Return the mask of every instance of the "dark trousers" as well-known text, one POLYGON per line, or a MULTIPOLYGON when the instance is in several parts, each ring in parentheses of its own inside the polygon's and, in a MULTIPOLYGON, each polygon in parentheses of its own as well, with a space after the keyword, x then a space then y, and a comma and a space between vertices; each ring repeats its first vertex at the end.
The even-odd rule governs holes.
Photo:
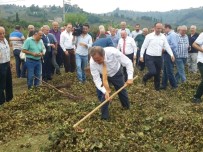
MULTIPOLYGON (((136 61, 136 66, 140 69, 138 70, 143 71, 145 67, 145 62, 143 62, 140 61, 140 50, 137 50, 136 61)), ((143 57, 144 59, 144 61, 145 61, 146 50, 143 57)))
POLYGON ((64 57, 63 59, 64 53, 64 52, 61 47, 62 46, 58 45, 57 48, 56 61, 59 66, 60 67, 64 62, 64 57))
POLYGON ((174 75, 174 64, 171 59, 170 55, 168 53, 164 53, 163 56, 163 68, 162 83, 162 87, 166 88, 167 87, 168 79, 170 83, 170 85, 173 87, 171 88, 175 88, 177 87, 177 83, 174 75))
POLYGON ((154 77, 154 86, 156 90, 159 90, 160 88, 160 74, 162 67, 162 57, 160 56, 150 56, 146 54, 146 58, 144 59, 146 59, 145 63, 146 61, 146 66, 148 69, 148 73, 144 75, 143 80, 144 81, 146 82, 153 77, 154 77))
POLYGON ((203 93, 203 63, 199 62, 198 63, 198 68, 200 72, 201 76, 201 81, 197 89, 196 93, 194 97, 197 98, 201 99, 200 98, 202 97, 203 93))
POLYGON ((52 52, 50 51, 46 51, 46 52, 43 58, 44 62, 42 64, 42 76, 43 80, 46 80, 51 78, 52 72, 52 66, 53 68, 52 61, 52 52))
POLYGON ((67 49, 66 52, 67 50, 69 54, 67 56, 64 52, 64 62, 65 72, 75 72, 76 66, 76 62, 75 53, 73 49, 67 49))
POLYGON ((26 74, 25 75, 26 70, 25 72, 26 68, 24 66, 24 60, 21 60, 20 58, 20 54, 21 50, 15 49, 13 52, 15 59, 16 66, 16 70, 17 78, 23 77, 27 77, 25 76, 26 74))
MULTIPOLYGON (((112 84, 116 90, 119 90, 124 84, 124 78, 121 70, 120 70, 112 77, 108 77, 108 82, 112 84)), ((128 90, 124 89, 119 93, 118 94, 119 98, 122 106, 127 109, 129 109, 130 105, 128 96, 127 91, 128 90)), ((109 117, 109 109, 108 111, 109 102, 107 103, 103 106, 102 105, 101 112, 102 116, 101 117, 105 119, 108 119, 109 117)), ((102 102, 105 100, 105 96, 101 91, 97 89, 97 93, 99 101, 102 102)))
POLYGON ((13 96, 12 80, 11 70, 10 66, 10 62, 6 62, 8 63, 1 63, 0 66, 0 105, 4 103, 5 101, 9 102, 8 101, 12 100, 13 96))
MULTIPOLYGON (((123 67, 123 71, 125 83, 128 79, 128 76, 126 67, 123 67)), ((134 57, 134 53, 130 54, 125 55, 132 61, 133 64, 134 57)))

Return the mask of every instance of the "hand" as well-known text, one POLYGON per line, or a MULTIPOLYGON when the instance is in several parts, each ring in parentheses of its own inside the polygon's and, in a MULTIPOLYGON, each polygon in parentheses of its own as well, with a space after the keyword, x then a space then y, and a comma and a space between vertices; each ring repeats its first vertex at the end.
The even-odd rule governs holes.
POLYGON ((65 51, 65 55, 68 56, 69 55, 68 51, 65 51))
POLYGON ((50 44, 51 47, 55 49, 57 47, 53 44, 50 44))
POLYGON ((140 57, 140 62, 144 62, 144 61, 143 57, 140 57))
POLYGON ((80 41, 79 45, 84 47, 88 47, 87 46, 85 43, 81 42, 80 41))
POLYGON ((175 58, 172 54, 171 59, 173 63, 175 60, 175 58))
POLYGON ((109 95, 108 91, 106 91, 105 96, 106 101, 108 98, 109 100, 110 95, 109 95))
POLYGON ((129 79, 126 81, 126 85, 132 85, 133 83, 133 79, 129 79))

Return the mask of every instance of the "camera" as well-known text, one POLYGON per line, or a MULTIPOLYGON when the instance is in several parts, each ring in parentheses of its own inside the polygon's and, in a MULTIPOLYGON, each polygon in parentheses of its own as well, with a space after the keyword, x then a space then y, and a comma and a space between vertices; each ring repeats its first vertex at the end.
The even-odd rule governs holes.
POLYGON ((72 28, 74 29, 72 35, 75 36, 80 36, 82 34, 83 30, 83 25, 79 24, 78 24, 74 27, 72 28))

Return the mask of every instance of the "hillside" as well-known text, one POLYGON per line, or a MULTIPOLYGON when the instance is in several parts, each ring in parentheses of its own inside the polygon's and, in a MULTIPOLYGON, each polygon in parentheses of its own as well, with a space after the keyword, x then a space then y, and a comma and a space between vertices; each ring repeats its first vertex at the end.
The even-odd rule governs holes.
MULTIPOLYGON (((155 22, 160 21, 165 23, 169 23, 176 26, 183 24, 189 26, 193 24, 197 25, 200 29, 203 29, 203 16, 201 15, 203 12, 203 7, 178 10, 173 10, 165 12, 140 12, 128 10, 121 10, 118 8, 114 11, 102 14, 97 14, 89 13, 84 11, 76 5, 66 5, 66 9, 71 13, 79 13, 86 14, 89 23, 98 25, 99 24, 107 24, 118 25, 119 22, 123 20, 127 21, 129 25, 133 25, 136 23, 140 23, 144 27, 151 27, 155 22)), ((34 22, 45 22, 51 20, 57 20, 62 22, 63 11, 63 7, 53 5, 45 6, 42 8, 36 5, 32 5, 29 7, 24 6, 8 5, 0 5, 0 17, 9 21, 16 21, 16 13, 21 21, 34 22)))

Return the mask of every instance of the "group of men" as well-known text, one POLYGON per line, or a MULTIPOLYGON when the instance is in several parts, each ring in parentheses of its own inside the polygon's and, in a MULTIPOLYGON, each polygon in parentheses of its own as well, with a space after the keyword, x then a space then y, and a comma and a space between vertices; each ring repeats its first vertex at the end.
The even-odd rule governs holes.
MULTIPOLYGON (((44 25, 40 30, 35 30, 33 25, 28 26, 29 32, 28 37, 26 41, 17 25, 15 31, 11 33, 9 39, 13 45, 13 50, 16 62, 16 69, 17 77, 27 77, 27 83, 29 89, 40 84, 42 74, 42 80, 46 81, 51 80, 53 74, 61 74, 60 68, 63 63, 66 72, 77 72, 77 77, 80 83, 86 82, 85 67, 87 67, 89 58, 90 70, 95 84, 97 88, 97 92, 98 98, 101 102, 109 98, 110 94, 109 82, 114 86, 116 90, 120 89, 124 84, 133 84, 133 78, 134 64, 142 71, 146 65, 148 71, 143 77, 142 82, 145 86, 150 78, 154 77, 154 86, 155 90, 166 89, 169 80, 172 89, 176 89, 180 83, 186 82, 185 67, 186 62, 188 58, 189 72, 197 73, 197 64, 200 71, 202 80, 193 99, 193 103, 200 103, 203 92, 203 34, 198 35, 196 32, 196 26, 192 25, 190 29, 190 35, 187 35, 187 27, 183 25, 179 27, 176 33, 169 24, 156 23, 152 32, 148 34, 148 29, 144 27, 142 31, 139 24, 135 24, 135 30, 131 32, 126 26, 126 22, 121 22, 121 28, 118 30, 112 27, 107 32, 103 26, 100 26, 98 35, 94 43, 89 33, 89 24, 83 24, 81 35, 73 35, 73 27, 71 23, 67 24, 63 33, 59 29, 59 24, 53 21, 51 30, 48 25, 44 25), (20 67, 20 60, 19 55, 21 51, 26 55, 25 63, 20 67), (177 68, 177 73, 174 75, 174 64, 177 68), (162 80, 161 78, 161 70, 163 70, 162 80), (27 70, 27 76, 25 70, 27 70)), ((1 43, 2 48, 0 53, 0 67, 7 63, 4 67, 10 68, 8 64, 10 60, 9 48, 3 34, 0 33, 1 43)), ((2 81, 8 79, 8 84, 12 85, 12 81, 8 78, 4 78, 5 72, 3 74, 1 67, 0 82, 0 95, 3 97, 1 103, 12 99, 12 90, 7 98, 8 86, 6 81, 2 81), (6 97, 3 93, 6 92, 6 97)), ((129 109, 130 105, 127 92, 124 88, 119 94, 119 98, 124 109, 129 109)), ((109 119, 108 107, 108 103, 102 107, 102 119, 109 119)), ((5 29, 1 26, 0 32, 5 33, 5 29)), ((9 75, 9 70, 7 70, 9 75)))

